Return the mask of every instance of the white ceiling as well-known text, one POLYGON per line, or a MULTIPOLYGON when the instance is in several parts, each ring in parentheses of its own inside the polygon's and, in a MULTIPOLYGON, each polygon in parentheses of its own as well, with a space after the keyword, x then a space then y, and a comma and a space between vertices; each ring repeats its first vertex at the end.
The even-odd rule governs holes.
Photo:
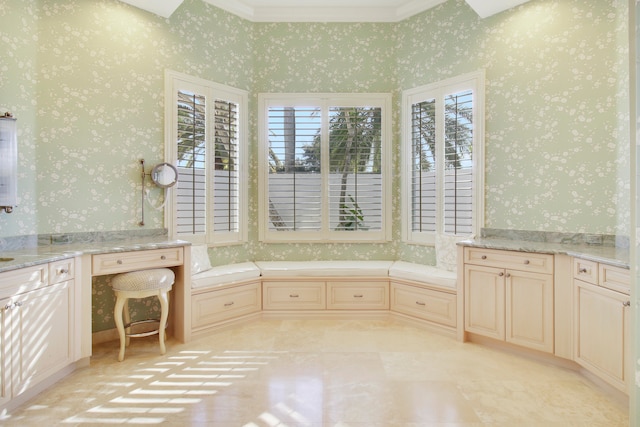
MULTIPOLYGON (((397 22, 441 4, 448 0, 202 0, 208 3, 251 21, 258 22, 397 22)), ((530 0, 465 0, 476 12, 480 17, 484 18, 529 1, 530 0)), ((182 4, 183 0, 119 0, 163 17, 168 18, 182 4)))

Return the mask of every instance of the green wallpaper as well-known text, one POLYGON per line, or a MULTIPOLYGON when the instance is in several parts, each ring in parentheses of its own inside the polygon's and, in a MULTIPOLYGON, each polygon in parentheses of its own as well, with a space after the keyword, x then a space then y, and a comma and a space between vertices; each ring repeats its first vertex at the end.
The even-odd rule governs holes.
MULTIPOLYGON (((167 20, 114 0, 0 0, 0 107, 15 112, 20 128, 20 206, 12 215, 0 214, 0 237, 39 233, 129 230, 139 229, 139 158, 145 158, 150 166, 163 159, 163 72, 167 68, 248 90, 251 94, 251 171, 256 171, 256 101, 258 92, 393 92, 396 108, 394 115, 394 242, 386 244, 298 245, 265 245, 257 242, 257 211, 256 174, 250 176, 250 244, 214 249, 214 264, 253 259, 399 258, 434 262, 433 249, 399 244, 399 99, 402 90, 481 68, 487 71, 486 165, 486 227, 548 231, 629 234, 628 80, 627 2, 623 0, 537 0, 486 19, 480 19, 463 0, 452 0, 400 23, 251 23, 198 0, 188 0, 167 20)), ((163 227, 162 213, 146 208, 146 228, 163 227)))

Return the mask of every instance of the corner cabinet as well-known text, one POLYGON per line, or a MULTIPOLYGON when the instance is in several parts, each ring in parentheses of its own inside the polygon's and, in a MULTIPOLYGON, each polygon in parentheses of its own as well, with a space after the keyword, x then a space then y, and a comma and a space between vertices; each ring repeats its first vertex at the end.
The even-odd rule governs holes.
POLYGON ((0 382, 1 386, 0 407, 5 407, 15 399, 35 389, 41 384, 74 362, 74 332, 75 324, 74 301, 74 258, 25 268, 0 274, 0 382))
POLYGON ((630 383, 629 348, 629 337, 630 277, 629 270, 578 258, 573 259, 573 272, 575 291, 575 328, 574 338, 576 362, 613 386, 627 394, 630 383))
POLYGON ((465 331, 552 354, 554 350, 554 302, 554 256, 549 254, 496 250, 480 248, 464 247, 464 289, 465 331))

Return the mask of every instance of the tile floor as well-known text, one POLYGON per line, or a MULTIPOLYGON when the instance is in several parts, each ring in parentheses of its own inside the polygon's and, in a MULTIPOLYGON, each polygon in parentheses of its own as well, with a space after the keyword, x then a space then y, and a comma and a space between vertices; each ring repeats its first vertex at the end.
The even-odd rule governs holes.
POLYGON ((0 426, 95 426, 112 424, 133 425, 249 427, 320 426, 351 427, 436 426, 514 426, 611 427, 628 425, 628 410, 625 404, 613 399, 578 373, 472 343, 460 343, 450 338, 394 320, 260 320, 214 334, 186 345, 170 342, 165 357, 158 354, 157 337, 132 340, 124 362, 117 362, 117 341, 95 346, 91 366, 80 369, 18 410, 0 419, 0 426))

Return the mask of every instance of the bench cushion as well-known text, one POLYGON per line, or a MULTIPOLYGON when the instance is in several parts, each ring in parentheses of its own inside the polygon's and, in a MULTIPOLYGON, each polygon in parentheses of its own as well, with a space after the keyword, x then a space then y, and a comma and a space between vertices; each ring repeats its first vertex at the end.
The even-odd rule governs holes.
POLYGON ((257 261, 256 264, 260 269, 263 277, 339 277, 343 276, 366 277, 387 277, 389 269, 393 262, 391 261, 361 261, 257 261))
POLYGON ((457 273, 431 266, 401 261, 396 261, 389 269, 389 277, 409 280, 437 285, 447 288, 456 289, 457 277, 457 273))
POLYGON ((192 288, 204 288, 246 280, 260 277, 260 271, 256 265, 252 262, 244 262, 240 263, 213 267, 200 273, 192 275, 191 282, 192 288))

